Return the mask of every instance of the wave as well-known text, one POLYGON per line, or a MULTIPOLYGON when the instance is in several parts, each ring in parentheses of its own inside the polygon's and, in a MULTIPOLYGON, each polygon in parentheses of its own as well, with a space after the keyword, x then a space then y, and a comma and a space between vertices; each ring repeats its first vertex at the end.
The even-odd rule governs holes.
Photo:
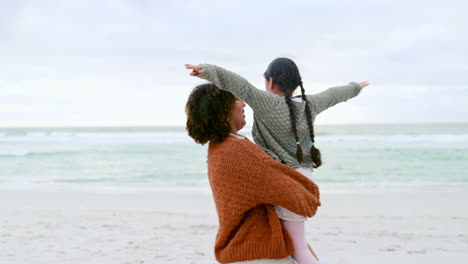
POLYGON ((420 135, 412 134, 398 134, 394 135, 339 135, 321 136, 317 136, 317 141, 330 142, 341 142, 350 141, 354 142, 358 141, 363 142, 468 142, 468 134, 418 134, 420 135))
POLYGON ((4 152, 0 152, 0 157, 18 157, 37 156, 45 156, 64 155, 77 154, 81 153, 81 151, 71 150, 61 150, 59 151, 18 151, 4 152))
MULTIPOLYGON (((39 181, 22 180, 8 181, 4 180, 0 181, 2 188, 7 189, 31 189, 45 187, 68 187, 72 188, 101 187, 112 188, 116 190, 130 188, 137 188, 141 191, 141 188, 164 187, 204 187, 209 188, 209 182, 206 178, 197 180, 169 180, 137 181, 126 179, 122 180, 118 180, 110 178, 98 178, 92 179, 81 178, 83 179, 59 179, 39 181)), ((468 181, 445 182, 427 181, 418 181, 402 182, 396 181, 374 182, 326 182, 316 181, 322 191, 329 192, 354 192, 364 190, 379 192, 396 192, 404 190, 422 190, 433 191, 434 188, 457 189, 464 189, 468 188, 468 181)))
MULTIPOLYGON (((141 143, 162 144, 185 143, 193 143, 193 141, 184 131, 172 132, 49 132, 46 131, 42 132, 10 133, 0 133, 0 142, 9 142, 16 143, 20 142, 31 143, 35 142, 40 143, 47 142, 66 143, 141 143)), ((316 135, 317 141, 328 142, 344 142, 348 141, 355 142, 449 142, 468 142, 468 134, 372 134, 352 135, 325 133, 316 135)), ((243 133, 250 137, 250 133, 243 133)))
POLYGON ((11 137, 16 137, 27 136, 28 134, 28 132, 26 131, 10 131, 6 132, 2 132, 1 131, 0 136, 11 137))
POLYGON ((39 143, 44 142, 67 143, 71 142, 108 143, 118 142, 116 143, 127 142, 134 143, 145 142, 161 144, 168 143, 183 143, 194 142, 185 132, 114 132, 116 133, 108 132, 29 132, 25 133, 0 133, 0 142, 37 142, 39 143))
POLYGON ((31 152, 25 151, 12 151, 10 152, 0 152, 0 157, 20 157, 20 156, 22 157, 27 155, 31 152))

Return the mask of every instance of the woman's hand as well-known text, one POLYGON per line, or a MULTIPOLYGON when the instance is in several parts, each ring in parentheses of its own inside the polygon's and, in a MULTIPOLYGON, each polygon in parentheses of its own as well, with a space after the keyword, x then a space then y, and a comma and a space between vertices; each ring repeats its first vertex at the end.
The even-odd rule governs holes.
POLYGON ((193 71, 189 74, 192 76, 196 76, 203 73, 204 72, 202 68, 198 66, 189 64, 185 64, 185 68, 187 69, 191 69, 193 71))
POLYGON ((358 84, 363 88, 369 85, 369 84, 371 84, 366 81, 358 83, 358 84))

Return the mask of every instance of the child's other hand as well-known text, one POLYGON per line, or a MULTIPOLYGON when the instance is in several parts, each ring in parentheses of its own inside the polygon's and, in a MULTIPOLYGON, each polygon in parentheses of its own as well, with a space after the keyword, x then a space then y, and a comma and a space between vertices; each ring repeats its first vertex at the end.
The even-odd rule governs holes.
POLYGON ((363 88, 369 85, 370 85, 370 83, 366 81, 362 82, 360 82, 359 85, 363 88))
POLYGON ((191 69, 193 71, 189 74, 192 76, 196 76, 203 73, 204 72, 202 68, 198 66, 189 64, 185 64, 185 68, 187 69, 191 69))

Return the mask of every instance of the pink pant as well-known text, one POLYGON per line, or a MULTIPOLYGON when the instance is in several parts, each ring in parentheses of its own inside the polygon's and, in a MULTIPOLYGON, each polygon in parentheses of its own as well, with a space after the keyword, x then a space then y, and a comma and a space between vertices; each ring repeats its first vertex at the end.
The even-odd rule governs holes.
MULTIPOLYGON (((307 217, 294 213, 285 208, 279 206, 275 206, 276 211, 279 217, 282 221, 283 226, 286 228, 293 241, 295 252, 293 257, 298 264, 316 264, 320 263, 309 250, 308 247, 305 236, 305 221, 307 221, 307 217)), ((302 168, 297 168, 296 170, 311 180, 312 172, 310 169, 302 168)))

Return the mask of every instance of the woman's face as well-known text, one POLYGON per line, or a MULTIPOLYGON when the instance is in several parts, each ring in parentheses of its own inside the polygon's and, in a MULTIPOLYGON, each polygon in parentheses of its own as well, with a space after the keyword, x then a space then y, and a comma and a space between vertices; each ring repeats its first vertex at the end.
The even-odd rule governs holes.
POLYGON ((244 110, 244 108, 246 104, 241 100, 237 98, 233 106, 232 106, 230 122, 233 134, 234 133, 236 133, 243 128, 246 124, 244 110))

